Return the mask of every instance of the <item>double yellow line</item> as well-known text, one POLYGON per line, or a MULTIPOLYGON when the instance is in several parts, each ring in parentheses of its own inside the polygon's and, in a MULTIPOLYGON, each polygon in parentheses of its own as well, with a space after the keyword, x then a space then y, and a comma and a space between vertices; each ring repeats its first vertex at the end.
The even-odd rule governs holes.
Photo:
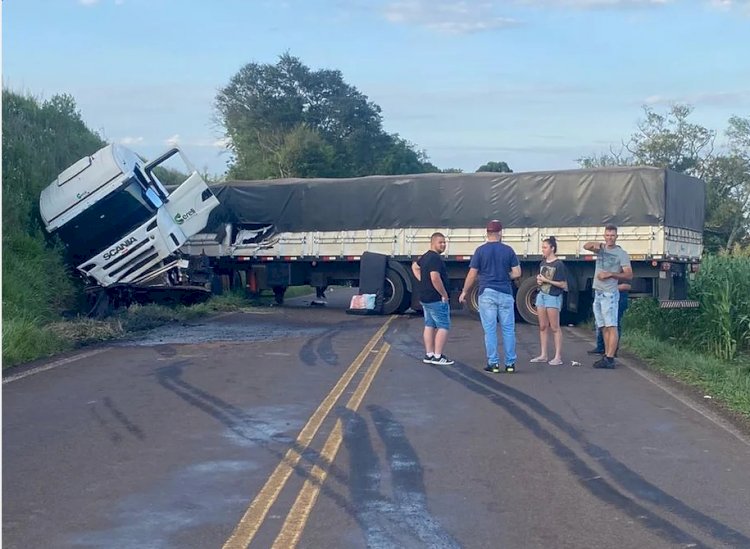
MULTIPOLYGON (((232 534, 224 545, 224 549, 235 549, 248 547, 289 478, 326 418, 353 378, 360 369, 384 334, 394 317, 390 317, 368 342, 310 418, 299 434, 292 448, 288 450, 268 480, 245 512, 232 534)), ((286 549, 296 546, 328 472, 328 468, 333 462, 343 440, 342 420, 338 419, 333 430, 328 437, 320 454, 319 463, 315 464, 290 510, 273 547, 286 549)), ((349 410, 356 411, 390 348, 389 344, 383 342, 373 362, 355 389, 346 406, 349 410)))

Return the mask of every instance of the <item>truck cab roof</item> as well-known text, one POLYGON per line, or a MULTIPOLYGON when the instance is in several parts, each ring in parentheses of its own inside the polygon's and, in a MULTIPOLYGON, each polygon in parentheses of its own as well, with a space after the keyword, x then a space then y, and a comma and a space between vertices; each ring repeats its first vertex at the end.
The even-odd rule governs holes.
POLYGON ((110 144, 93 154, 83 158, 59 174, 57 178, 44 189, 40 196, 40 214, 48 232, 54 231, 117 188, 134 170, 136 166, 141 164, 139 157, 131 150, 116 144, 110 144))

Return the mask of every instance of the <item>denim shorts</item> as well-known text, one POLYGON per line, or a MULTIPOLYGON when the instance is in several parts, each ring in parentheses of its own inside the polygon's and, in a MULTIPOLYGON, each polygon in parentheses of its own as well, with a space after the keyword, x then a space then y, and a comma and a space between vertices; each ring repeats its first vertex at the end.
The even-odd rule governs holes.
POLYGON ((616 290, 612 292, 607 292, 595 291, 594 302, 593 307, 596 324, 597 327, 618 327, 619 292, 616 290))
POLYGON ((540 291, 537 295, 535 304, 537 308, 538 307, 550 308, 554 309, 561 310, 562 306, 563 298, 562 294, 555 296, 548 294, 544 293, 540 291))
POLYGON ((450 311, 449 303, 440 301, 436 302, 428 303, 421 302, 423 310, 425 326, 433 328, 449 330, 451 326, 450 311))

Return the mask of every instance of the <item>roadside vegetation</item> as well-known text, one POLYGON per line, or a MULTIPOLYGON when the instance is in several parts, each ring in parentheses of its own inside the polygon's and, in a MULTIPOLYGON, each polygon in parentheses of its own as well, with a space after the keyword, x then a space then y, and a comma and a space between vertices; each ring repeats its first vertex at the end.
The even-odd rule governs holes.
POLYGON ((710 397, 722 401, 731 409, 750 419, 750 293, 750 249, 735 249, 733 256, 726 253, 706 256, 691 288, 691 297, 701 302, 699 309, 681 310, 661 310, 655 301, 646 299, 634 300, 624 318, 624 347, 644 359, 655 369, 701 389, 710 397))

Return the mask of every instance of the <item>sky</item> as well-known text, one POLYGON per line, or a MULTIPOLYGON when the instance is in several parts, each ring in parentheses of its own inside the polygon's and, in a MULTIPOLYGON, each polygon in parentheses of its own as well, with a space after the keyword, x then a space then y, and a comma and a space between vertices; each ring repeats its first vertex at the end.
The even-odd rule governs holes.
POLYGON ((473 171, 488 161, 505 161, 515 171, 576 168, 576 158, 619 150, 643 118, 643 105, 665 114, 674 102, 693 105, 692 121, 717 131, 720 146, 730 115, 750 117, 750 0, 256 0, 3 0, 2 5, 2 86, 44 100, 62 92, 73 96, 87 126, 109 141, 121 143, 151 159, 177 143, 200 170, 221 176, 231 158, 214 108, 215 96, 246 63, 276 63, 280 55, 289 52, 312 69, 337 69, 346 81, 382 108, 384 129, 410 141, 438 167, 473 171))

